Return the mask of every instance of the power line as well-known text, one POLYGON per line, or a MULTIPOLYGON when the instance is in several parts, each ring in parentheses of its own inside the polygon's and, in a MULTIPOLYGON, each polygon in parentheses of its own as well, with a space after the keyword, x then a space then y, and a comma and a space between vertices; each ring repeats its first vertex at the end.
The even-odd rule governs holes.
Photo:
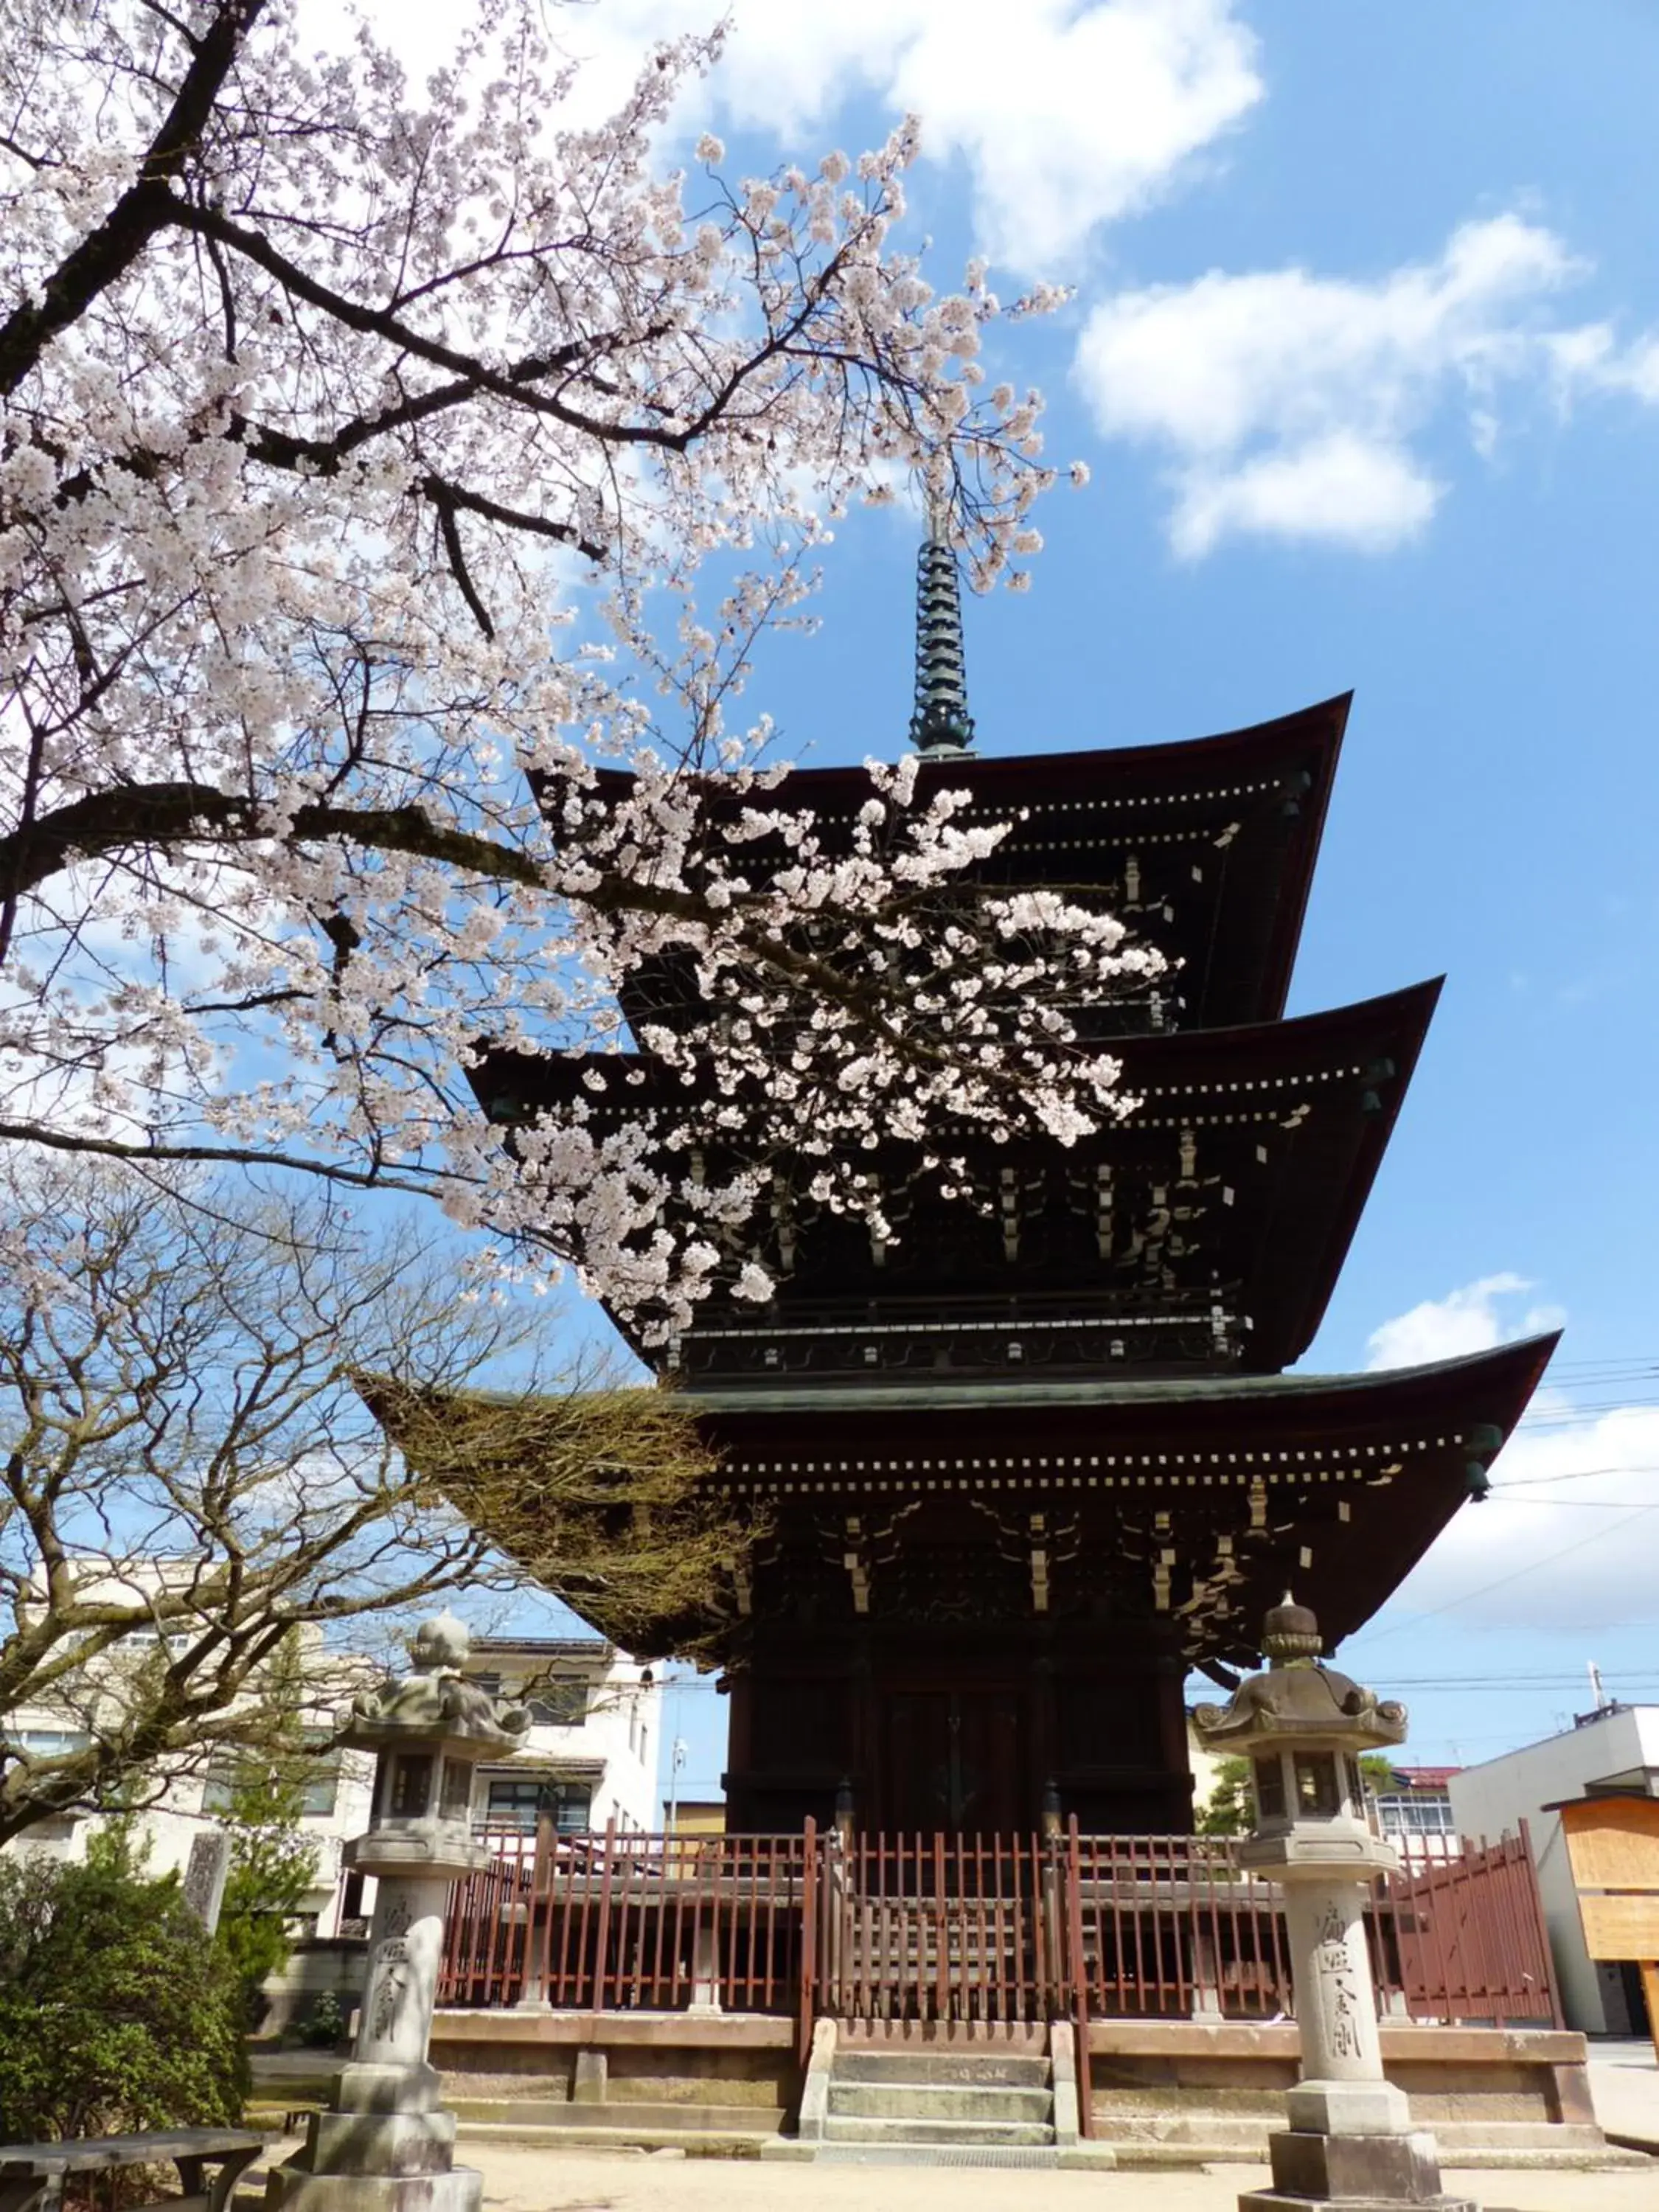
POLYGON ((1636 1463, 1573 1470, 1549 1476, 1517 1477, 1493 1485, 1494 1492, 1520 1488, 1542 1486, 1600 1477, 1659 1473, 1659 1463, 1636 1463))
POLYGON ((1413 1615, 1410 1620, 1378 1632, 1376 1641, 1399 1632, 1402 1628, 1464 1607, 1547 1566, 1552 1565, 1602 1540, 1636 1518, 1648 1508, 1640 1505, 1631 1510, 1616 1521, 1604 1525, 1564 1548, 1553 1550, 1547 1555, 1443 1605, 1413 1615))

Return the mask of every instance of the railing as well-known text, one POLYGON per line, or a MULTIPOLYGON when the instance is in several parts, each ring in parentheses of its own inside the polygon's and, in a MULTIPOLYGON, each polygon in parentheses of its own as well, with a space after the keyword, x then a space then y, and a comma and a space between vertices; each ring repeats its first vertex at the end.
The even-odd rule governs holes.
POLYGON ((1073 1832, 1067 1841, 1068 1886, 1075 1899, 1079 1937, 1072 1970, 1085 1984, 1091 2017, 1268 2017, 1291 2010, 1291 1977, 1277 1885, 1238 1866, 1233 1839, 1165 1836, 1084 1837, 1073 1832))
POLYGON ((515 1830, 480 1834, 476 1839, 492 1852, 489 1864, 456 1883, 451 1892, 437 1992, 438 2002, 447 2005, 489 2008, 516 2004, 524 1994, 532 1911, 537 1836, 515 1830))
POLYGON ((1047 2021, 1057 1981, 1056 1920, 1058 1863, 1039 1838, 935 1835, 860 1836, 829 1853, 824 1872, 818 1962, 818 2009, 841 2017, 888 2021, 951 2021, 1005 2024, 1047 2021))
POLYGON ((561 2010, 677 2010, 697 2005, 728 2012, 792 2011, 801 1984, 813 1912, 813 1880, 819 1855, 816 1835, 702 1838, 617 1833, 560 1835, 545 1821, 536 1834, 493 1837, 491 1863, 455 1886, 437 1992, 441 2004, 490 2006, 540 2000, 561 2010))
MULTIPOLYGON (((438 1992, 441 2004, 490 2007, 539 2000, 562 2010, 719 2010, 794 2016, 804 2052, 817 2013, 863 2021, 966 2022, 1009 2027, 1070 2018, 1085 2051, 1091 2019, 1289 2017, 1294 2007, 1279 1884, 1240 1865, 1233 1839, 1163 1836, 840 1836, 672 1837, 617 1833, 559 1836, 546 1821, 536 1835, 493 1835, 489 1865, 455 1887, 438 1992)), ((1408 1850, 1401 1873, 1380 1885, 1365 1921, 1381 2011, 1420 2021, 1560 2024, 1530 1845, 1524 1832, 1490 1847, 1466 1842, 1456 1857, 1408 1850)))

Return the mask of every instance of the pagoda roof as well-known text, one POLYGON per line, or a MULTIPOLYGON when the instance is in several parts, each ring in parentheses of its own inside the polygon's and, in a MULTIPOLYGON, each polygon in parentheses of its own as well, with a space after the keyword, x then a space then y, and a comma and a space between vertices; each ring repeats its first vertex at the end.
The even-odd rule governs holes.
MULTIPOLYGON (((1237 1025, 1272 1019, 1283 1013, 1352 695, 1346 693, 1285 716, 1203 738, 1056 752, 923 754, 920 772, 971 794, 967 823, 1019 816, 994 854, 974 870, 975 881, 1092 894, 1133 932, 1179 963, 1168 991, 1181 1000, 1182 1026, 1237 1025)), ((757 811, 810 807, 830 847, 871 794, 862 767, 793 768, 772 790, 744 793, 742 806, 757 811)), ((669 1019, 696 1006, 665 965, 631 978, 622 995, 631 1018, 669 1019)), ((602 771, 599 797, 620 798, 632 785, 629 773, 602 771)), ((744 848, 750 870, 765 863, 763 844, 744 848)))
POLYGON ((916 1510, 952 1497, 1018 1531, 1038 1509, 1053 1552, 1072 1551, 1083 1574, 1122 1571, 1120 1602, 1173 1615, 1189 1663, 1255 1664, 1260 1621, 1290 1585, 1314 1601, 1330 1649, 1363 1626, 1385 1603, 1472 1494, 1470 1468, 1486 1470, 1518 1422, 1559 1341, 1559 1331, 1455 1359, 1376 1373, 908 1388, 881 1383, 860 1390, 708 1391, 684 1394, 721 1458, 720 1484, 783 1521, 805 1513, 854 1515, 864 1529, 917 1530, 916 1510))
MULTIPOLYGON (((678 1394, 712 1447, 724 1518, 762 1528, 748 1564, 734 1559, 730 1600, 712 1613, 642 1622, 637 1607, 612 1620, 602 1577, 566 1594, 595 1629, 646 1656, 680 1650, 741 1662, 749 1633, 748 1607, 769 1571, 787 1605, 807 1578, 821 1592, 844 1583, 851 1553, 861 1553, 872 1623, 883 1619, 884 1573, 936 1560, 945 1576, 959 1574, 965 1545, 1009 1559, 1040 1548, 1046 1608, 1162 1623, 1189 1664, 1255 1665, 1261 1620, 1289 1585, 1314 1601, 1331 1648, 1372 1619, 1465 1503, 1518 1422, 1559 1340, 1553 1334, 1431 1364, 1363 1374, 912 1385, 886 1382, 848 1389, 702 1389, 678 1394)), ((510 1550, 526 1547, 534 1480, 522 1499, 466 1494, 468 1516, 510 1550)), ((459 1431, 491 1394, 461 1393, 453 1401, 459 1431)), ((424 1435, 443 1432, 440 1401, 423 1400, 424 1435)), ((402 1419, 395 1406, 375 1404, 396 1442, 402 1419)), ((538 1559, 558 1556, 557 1543, 532 1541, 538 1559)))
MULTIPOLYGON (((1326 1437, 1334 1416, 1428 1417, 1441 1423, 1455 1403, 1461 1419, 1472 1385, 1507 1400, 1520 1373, 1531 1375, 1520 1403, 1523 1406, 1559 1340, 1559 1330, 1440 1361, 1354 1373, 1303 1371, 1268 1375, 1193 1375, 1143 1379, 1113 1376, 1078 1380, 968 1381, 933 1385, 879 1381, 853 1389, 790 1387, 770 1389, 700 1388, 677 1392, 678 1401, 702 1417, 839 1412, 851 1418, 860 1411, 884 1421, 893 1413, 982 1411, 1005 1406, 1054 1415, 1109 1408, 1151 1442, 1164 1436, 1174 1408, 1186 1435, 1207 1435, 1210 1426, 1230 1434, 1242 1410, 1247 1421, 1273 1431, 1326 1437)), ((1484 1411, 1471 1418, 1492 1421, 1498 1415, 1484 1411)))
MULTIPOLYGON (((914 1149, 892 1146, 869 1156, 896 1237, 878 1254, 861 1220, 792 1199, 787 1253, 773 1196, 738 1258, 758 1257, 777 1284, 766 1307, 709 1297, 678 1348, 684 1379, 711 1382, 717 1370, 763 1387, 773 1371, 854 1383, 871 1362, 926 1367, 935 1391, 966 1368, 1106 1370, 1111 1363, 1279 1370, 1303 1354, 1319 1326, 1385 1151, 1441 988, 1433 981, 1353 1006, 1237 1030, 1176 1032, 1121 1042, 1124 1086, 1140 1104, 1069 1148, 1036 1134, 1000 1145, 963 1140, 982 1202, 942 1200, 926 1182, 912 1186, 914 1149)), ((486 1054, 471 1076, 477 1093, 498 1120, 582 1097, 602 1127, 609 1116, 649 1117, 661 1103, 683 1121, 690 1094, 678 1076, 644 1055, 553 1058, 504 1052, 486 1054)))

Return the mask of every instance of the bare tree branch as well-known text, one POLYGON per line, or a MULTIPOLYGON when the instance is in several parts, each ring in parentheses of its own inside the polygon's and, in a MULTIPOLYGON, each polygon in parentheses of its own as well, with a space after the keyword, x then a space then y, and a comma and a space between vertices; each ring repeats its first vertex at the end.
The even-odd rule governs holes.
POLYGON ((733 1536, 700 1487, 711 1463, 688 1416, 660 1392, 607 1388, 602 1372, 567 1369, 536 1391, 533 1335, 519 1310, 456 1297, 452 1257, 400 1229, 379 1240, 331 1205, 179 1178, 141 1180, 106 1167, 14 1163, 8 1178, 0 1303, 0 1844, 57 1813, 94 1807, 219 1753, 276 1743, 291 1726, 295 1670, 313 1706, 343 1692, 398 1625, 452 1591, 504 1592, 528 1578, 603 1613, 605 1627, 718 1616, 733 1536), (472 1378, 507 1358, 533 1387, 483 1400, 467 1395, 472 1378), (79 1739, 65 1748, 27 1747, 42 1730, 79 1739))

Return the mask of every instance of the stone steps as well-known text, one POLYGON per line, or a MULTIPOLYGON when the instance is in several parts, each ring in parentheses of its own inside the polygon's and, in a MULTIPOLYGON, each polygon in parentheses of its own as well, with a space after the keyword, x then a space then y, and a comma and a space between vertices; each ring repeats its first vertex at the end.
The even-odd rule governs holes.
POLYGON ((906 2049, 837 2047, 830 2075, 821 2138, 826 2154, 890 2154, 896 2160, 937 2155, 958 2162, 975 2162, 1001 2152, 1017 2164, 1054 2154, 1054 2094, 1047 2056, 987 2045, 976 2048, 925 2046, 906 2049))
POLYGON ((960 2083, 924 2084, 913 2081, 884 2082, 831 2081, 828 2114, 849 2118, 1010 2120, 1047 2125, 1052 2118, 1053 2098, 1048 2087, 1018 2087, 960 2083))
POLYGON ((1053 2129, 1046 2124, 1007 2120, 983 2120, 958 2117, 947 2119, 920 2117, 857 2118, 832 2114, 826 2118, 824 2142, 834 2143, 1053 2147, 1053 2129))
POLYGON ((837 2048, 834 2068, 835 2082, 848 2082, 1048 2089, 1050 2067, 1046 2056, 1006 2051, 989 2045, 975 2049, 886 2049, 844 2045, 837 2048))

